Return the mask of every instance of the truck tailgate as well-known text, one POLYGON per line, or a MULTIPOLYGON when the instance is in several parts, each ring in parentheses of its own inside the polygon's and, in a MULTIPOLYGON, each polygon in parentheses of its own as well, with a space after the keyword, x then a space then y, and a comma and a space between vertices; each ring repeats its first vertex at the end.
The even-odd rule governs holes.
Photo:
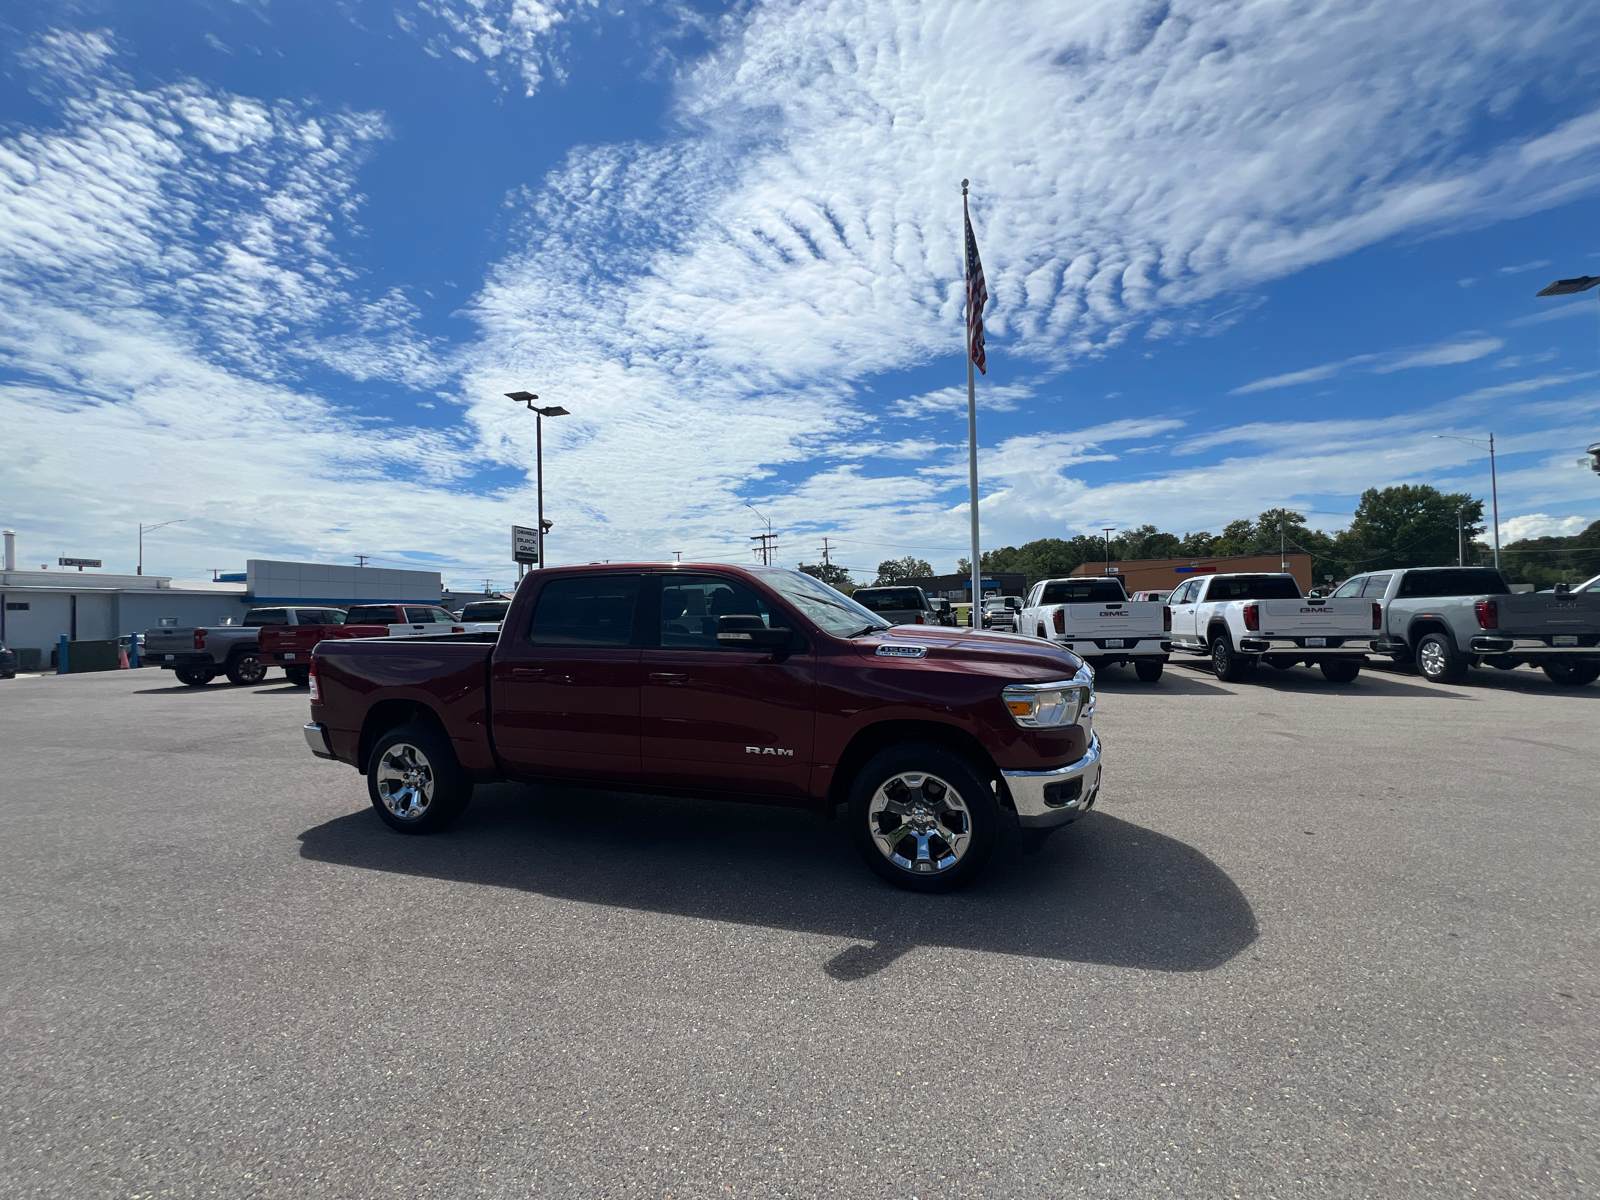
POLYGON ((327 627, 318 625, 264 627, 258 636, 258 645, 261 652, 268 655, 281 655, 295 661, 309 661, 311 652, 317 643, 327 636, 327 627))
POLYGON ((1600 633, 1600 593, 1515 593, 1492 597, 1498 612, 1498 629, 1493 631, 1509 636, 1537 636, 1578 635, 1581 639, 1600 633))
POLYGON ((1163 604, 1149 601, 1137 602, 1132 601, 1107 603, 1089 601, 1063 604, 1066 632, 1069 637, 1077 630, 1082 630, 1085 637, 1090 629, 1099 634, 1159 636, 1163 633, 1163 604))
POLYGON ((163 628, 148 630, 145 635, 145 644, 143 652, 147 658, 158 654, 175 653, 189 653, 195 650, 194 638, 195 628, 185 628, 179 629, 163 628))
POLYGON ((1287 599, 1258 601, 1260 630, 1263 635, 1311 634, 1321 636, 1372 637, 1372 602, 1357 598, 1340 598, 1319 604, 1287 599))

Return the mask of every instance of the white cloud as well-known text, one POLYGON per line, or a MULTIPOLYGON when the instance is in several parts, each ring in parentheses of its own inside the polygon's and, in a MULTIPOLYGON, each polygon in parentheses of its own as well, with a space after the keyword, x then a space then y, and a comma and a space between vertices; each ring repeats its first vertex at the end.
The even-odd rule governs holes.
POLYGON ((1526 327, 1566 318, 1584 316, 1592 318, 1596 316, 1597 306, 1593 297, 1552 305, 1544 310, 1511 320, 1507 324, 1511 327, 1526 327))
POLYGON ((1413 368, 1452 365, 1470 362, 1494 353, 1504 346, 1504 340, 1497 337, 1482 337, 1469 340, 1441 344, 1405 354, 1393 361, 1378 363, 1371 368, 1374 374, 1385 374, 1413 368))
POLYGON ((1583 532, 1593 519, 1581 516, 1553 517, 1543 513, 1533 513, 1502 520, 1500 527, 1502 546, 1521 539, 1551 536, 1571 536, 1583 532))
POLYGON ((1459 338, 1433 345, 1377 354, 1364 354, 1298 371, 1260 379, 1233 389, 1229 394, 1240 395, 1327 380, 1353 366, 1373 374, 1386 374, 1414 368, 1454 365, 1477 360, 1501 349, 1505 344, 1503 339, 1489 336, 1459 338))
POLYGON ((1506 275, 1514 275, 1549 266, 1549 260, 1540 259, 1516 265, 1500 267, 1499 272, 1506 275))
POLYGON ((470 63, 482 62, 491 79, 504 88, 520 84, 526 97, 532 97, 549 77, 559 81, 565 77, 562 56, 565 46, 565 27, 572 19, 597 8, 599 0, 417 0, 413 9, 396 9, 394 16, 401 30, 422 38, 425 49, 436 56, 447 51, 470 63))

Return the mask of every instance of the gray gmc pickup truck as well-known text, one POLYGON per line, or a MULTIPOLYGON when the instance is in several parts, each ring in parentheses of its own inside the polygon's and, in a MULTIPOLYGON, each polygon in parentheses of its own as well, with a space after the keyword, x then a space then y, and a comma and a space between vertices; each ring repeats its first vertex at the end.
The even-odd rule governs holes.
POLYGON ((343 611, 318 607, 259 607, 248 610, 241 624, 182 628, 164 627, 145 631, 144 664, 172 670, 183 684, 197 687, 206 685, 219 674, 225 674, 232 684, 251 685, 261 682, 269 667, 259 654, 258 630, 265 626, 286 625, 335 624, 344 621, 343 611))
POLYGON ((1348 579, 1332 594, 1336 598, 1360 597, 1374 604, 1375 637, 1371 649, 1402 663, 1413 663, 1426 679, 1453 684, 1464 680, 1471 665, 1485 665, 1508 670, 1525 663, 1540 667, 1554 683, 1579 687, 1600 678, 1600 593, 1513 593, 1497 569, 1474 567, 1437 567, 1368 572, 1348 579))

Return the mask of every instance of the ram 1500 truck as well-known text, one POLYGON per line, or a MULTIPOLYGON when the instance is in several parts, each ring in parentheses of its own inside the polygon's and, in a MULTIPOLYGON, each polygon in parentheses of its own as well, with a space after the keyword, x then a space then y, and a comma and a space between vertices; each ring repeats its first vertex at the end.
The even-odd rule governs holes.
POLYGON ((508 779, 765 802, 809 808, 829 817, 846 804, 851 837, 866 863, 888 882, 916 891, 948 891, 973 877, 992 853, 1005 821, 1016 820, 1032 840, 1079 817, 1096 803, 1101 781, 1101 746, 1093 728, 1094 676, 1077 656, 1037 639, 931 626, 895 626, 809 575, 782 569, 684 563, 551 568, 524 580, 497 635, 324 641, 314 651, 307 741, 314 754, 348 763, 363 773, 377 815, 398 832, 425 833, 445 827, 463 810, 476 783, 508 779))
POLYGON ((1223 681, 1242 681, 1260 662, 1284 670, 1300 663, 1317 666, 1331 682, 1351 682, 1359 674, 1378 620, 1375 607, 1360 599, 1306 598, 1294 578, 1287 574, 1220 574, 1194 579, 1180 585, 1170 596, 1172 650, 1210 657, 1213 672, 1223 681))
POLYGON ((405 637, 468 632, 468 627, 442 607, 420 604, 382 603, 354 605, 348 611, 326 610, 324 623, 305 623, 262 629, 259 641, 259 653, 266 664, 282 666, 288 679, 296 686, 308 686, 311 652, 320 641, 332 639, 405 637))
POLYGON ((1524 663, 1541 667, 1551 680, 1565 686, 1582 686, 1600 677, 1600 593, 1513 593, 1499 572, 1491 568, 1443 567, 1367 572, 1344 581, 1333 596, 1372 604, 1382 619, 1370 647, 1400 663, 1413 663, 1425 679, 1454 684, 1465 679, 1469 666, 1481 664, 1509 670, 1524 663))
POLYGON ((1170 610, 1160 602, 1130 600, 1119 577, 1106 576, 1051 579, 1035 584, 1028 594, 1020 618, 1020 632, 1046 638, 1086 659, 1098 671, 1115 664, 1132 663, 1140 681, 1159 681, 1172 648, 1169 636, 1170 610))
POLYGON ((140 660, 146 665, 173 670, 182 684, 202 687, 222 673, 235 685, 251 685, 261 682, 271 664, 260 654, 259 637, 264 630, 319 624, 337 611, 303 607, 256 607, 247 611, 241 624, 208 627, 160 628, 147 630, 140 660))

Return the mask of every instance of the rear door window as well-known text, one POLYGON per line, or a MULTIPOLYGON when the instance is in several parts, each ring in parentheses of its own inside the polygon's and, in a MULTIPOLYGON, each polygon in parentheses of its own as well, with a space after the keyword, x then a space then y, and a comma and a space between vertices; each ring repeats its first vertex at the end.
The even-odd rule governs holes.
POLYGON ((715 576, 673 576, 662 580, 660 623, 660 646, 668 648, 726 649, 717 642, 718 620, 723 615, 758 615, 769 628, 773 625, 772 610, 766 601, 739 581, 715 576))
POLYGON ((1368 578, 1361 592, 1362 596, 1370 598, 1382 598, 1392 578, 1391 574, 1372 575, 1368 578))
POLYGON ((352 625, 384 625, 400 623, 401 618, 397 606, 389 605, 358 605, 349 609, 344 623, 352 625))
POLYGON ((534 645, 549 646, 627 647, 631 641, 641 577, 636 575, 606 574, 553 579, 540 591, 530 626, 529 639, 534 645))
POLYGON ((1331 593, 1331 598, 1346 598, 1359 597, 1362 593, 1362 589, 1365 581, 1363 577, 1357 576, 1343 583, 1331 593))

